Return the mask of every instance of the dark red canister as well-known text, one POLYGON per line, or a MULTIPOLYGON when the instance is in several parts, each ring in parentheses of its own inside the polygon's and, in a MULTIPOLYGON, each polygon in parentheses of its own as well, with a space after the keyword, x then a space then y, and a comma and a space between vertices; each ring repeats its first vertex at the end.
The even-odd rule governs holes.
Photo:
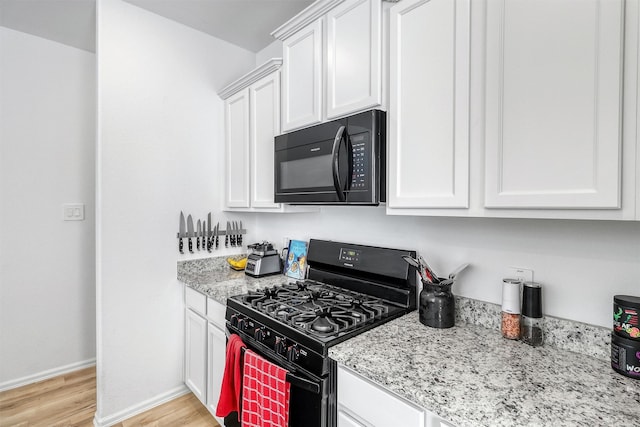
POLYGON ((640 297, 624 295, 614 295, 613 314, 613 328, 616 335, 628 339, 640 341, 640 297))

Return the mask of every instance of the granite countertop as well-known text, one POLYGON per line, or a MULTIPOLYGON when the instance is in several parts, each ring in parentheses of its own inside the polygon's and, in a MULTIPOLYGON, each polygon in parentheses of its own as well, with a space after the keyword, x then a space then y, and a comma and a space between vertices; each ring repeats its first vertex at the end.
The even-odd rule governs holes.
POLYGON ((220 303, 226 305, 227 298, 234 295, 244 294, 262 288, 280 284, 284 281, 284 276, 280 274, 261 278, 253 278, 245 274, 244 271, 236 271, 231 269, 227 263, 225 257, 208 258, 196 260, 179 261, 177 269, 177 279, 188 286, 210 297, 220 303))
POLYGON ((640 381, 625 377, 613 371, 608 362, 590 356, 550 347, 531 347, 521 342, 503 339, 498 331, 470 324, 461 324, 449 329, 435 329, 420 324, 417 312, 412 312, 331 348, 328 354, 336 361, 375 383, 461 427, 470 426, 623 426, 640 425, 640 381))
MULTIPOLYGON (((496 307, 472 300, 464 300, 456 304, 462 307, 454 327, 449 329, 434 329, 420 324, 417 312, 413 312, 350 339, 329 349, 329 355, 338 362, 364 377, 415 404, 428 410, 460 427, 473 426, 636 426, 640 419, 640 381, 622 376, 612 370, 602 347, 607 335, 580 324, 580 330, 596 337, 596 347, 582 353, 574 352, 583 343, 568 339, 575 334, 576 325, 571 325, 561 334, 569 340, 565 343, 550 334, 550 343, 568 346, 572 351, 549 345, 534 348, 520 342, 503 339, 495 326, 496 307), (488 327, 464 323, 461 319, 471 321, 472 317, 488 327)), ((223 304, 228 297, 282 283, 284 276, 278 275, 255 279, 229 268, 224 257, 178 262, 178 280, 223 304)), ((549 322, 557 331, 559 320, 550 318, 549 322)))

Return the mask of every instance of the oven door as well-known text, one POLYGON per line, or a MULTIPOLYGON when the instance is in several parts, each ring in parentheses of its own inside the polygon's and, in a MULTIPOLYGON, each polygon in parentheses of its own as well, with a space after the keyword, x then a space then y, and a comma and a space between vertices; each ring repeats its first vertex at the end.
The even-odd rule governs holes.
MULTIPOLYGON (((294 365, 249 335, 232 327, 227 322, 227 335, 234 333, 240 335, 247 348, 264 358, 288 371, 287 380, 290 384, 289 427, 337 427, 336 395, 337 375, 337 362, 331 361, 330 374, 324 377, 319 377, 294 365)), ((241 426, 237 420, 237 414, 233 413, 225 419, 225 427, 241 426)))

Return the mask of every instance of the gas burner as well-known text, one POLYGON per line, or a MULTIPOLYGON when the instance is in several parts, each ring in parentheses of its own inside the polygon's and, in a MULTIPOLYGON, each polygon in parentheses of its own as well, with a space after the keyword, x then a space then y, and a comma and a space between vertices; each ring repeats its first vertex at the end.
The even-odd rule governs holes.
POLYGON ((291 282, 254 291, 240 297, 243 304, 248 305, 274 319, 289 325, 309 335, 323 340, 338 337, 387 317, 392 310, 387 302, 375 297, 358 292, 316 281, 308 280, 291 282))
POLYGON ((334 306, 319 308, 311 312, 302 313, 291 317, 291 324, 296 327, 301 329, 312 335, 323 337, 331 336, 351 329, 362 323, 374 318, 366 313, 347 310, 334 306))
POLYGON ((248 291, 250 292, 242 297, 243 302, 254 307, 261 308, 263 305, 275 303, 283 297, 283 294, 288 293, 288 290, 282 287, 275 286, 271 288, 265 288, 258 291, 248 291))
POLYGON ((308 289, 308 286, 306 282, 300 281, 296 281, 295 284, 297 288, 297 290, 303 291, 308 289))
POLYGON ((336 305, 355 314, 360 314, 369 318, 379 318, 388 313, 388 305, 378 300, 374 300, 366 301, 359 298, 355 298, 342 302, 337 302, 336 305))

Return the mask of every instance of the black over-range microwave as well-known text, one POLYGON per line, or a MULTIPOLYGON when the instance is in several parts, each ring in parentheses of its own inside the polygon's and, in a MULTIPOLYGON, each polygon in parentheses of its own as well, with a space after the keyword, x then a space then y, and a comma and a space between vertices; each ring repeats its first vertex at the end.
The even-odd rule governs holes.
POLYGON ((352 205, 377 205, 381 202, 385 202, 386 188, 386 112, 378 110, 371 110, 365 112, 275 137, 275 202, 295 204, 352 205))

